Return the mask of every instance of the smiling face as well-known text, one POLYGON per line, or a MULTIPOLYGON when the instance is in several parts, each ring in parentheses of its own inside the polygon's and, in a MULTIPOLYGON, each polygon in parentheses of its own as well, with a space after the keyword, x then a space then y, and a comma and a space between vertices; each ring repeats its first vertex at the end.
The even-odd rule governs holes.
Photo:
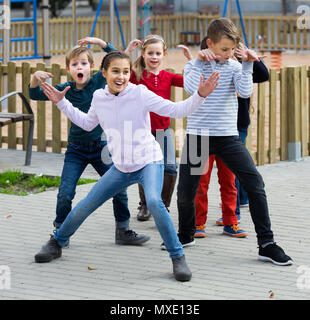
POLYGON ((109 64, 107 70, 103 69, 102 70, 103 75, 106 79, 109 90, 111 94, 117 95, 124 90, 127 86, 129 81, 131 69, 130 62, 128 59, 122 58, 114 58, 109 64))
POLYGON ((89 61, 87 53, 81 53, 81 54, 71 59, 67 68, 68 73, 69 72, 73 79, 76 83, 76 88, 79 89, 83 89, 83 88, 90 78, 90 74, 92 66, 89 61))
POLYGON ((145 49, 141 52, 141 54, 144 60, 146 68, 146 70, 150 72, 157 73, 163 60, 167 53, 167 52, 164 51, 163 41, 158 41, 160 42, 152 43, 148 44, 145 49))
POLYGON ((233 57, 235 48, 236 45, 234 41, 225 37, 224 36, 221 40, 215 43, 211 40, 207 38, 207 44, 209 49, 215 54, 220 56, 222 57, 217 60, 222 63, 233 57))

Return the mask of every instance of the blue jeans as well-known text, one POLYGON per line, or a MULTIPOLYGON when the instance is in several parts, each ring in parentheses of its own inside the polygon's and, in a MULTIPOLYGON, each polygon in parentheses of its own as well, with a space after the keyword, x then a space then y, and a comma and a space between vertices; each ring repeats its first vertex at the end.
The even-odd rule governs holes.
MULTIPOLYGON (((61 177, 61 182, 57 197, 56 214, 56 218, 54 221, 54 226, 59 227, 67 217, 72 208, 72 201, 75 195, 77 183, 83 172, 88 164, 91 164, 101 177, 109 170, 112 165, 111 160, 104 163, 102 160, 102 155, 103 149, 106 145, 106 141, 99 141, 91 141, 88 143, 73 143, 69 142, 66 150, 64 164, 61 177)), ((129 225, 130 213, 128 207, 128 198, 126 189, 122 189, 113 199, 113 205, 115 220, 120 228, 127 228, 129 225)), ((107 147, 103 150, 106 151, 107 147)))
POLYGON ((163 154, 164 160, 164 172, 170 175, 172 175, 176 176, 177 174, 177 167, 174 141, 172 137, 171 128, 169 127, 163 130, 160 129, 153 132, 152 133, 156 140, 160 145, 163 154))
POLYGON ((168 251, 171 258, 177 258, 183 256, 183 248, 179 240, 172 220, 161 198, 161 194, 163 182, 163 164, 160 162, 154 162, 147 165, 143 168, 137 171, 130 173, 124 173, 120 171, 113 165, 99 180, 93 187, 87 196, 77 204, 69 214, 59 229, 56 230, 54 236, 61 247, 68 243, 69 239, 75 232, 87 217, 105 202, 123 189, 135 183, 140 183, 144 189, 147 206, 154 219, 156 225, 168 251))
MULTIPOLYGON (((247 194, 244 188, 236 177, 235 181, 235 185, 237 190, 237 204, 235 213, 238 215, 240 214, 240 204, 248 204, 248 199, 247 194)), ((246 140, 248 128, 246 127, 244 128, 240 128, 238 129, 239 133, 239 137, 244 145, 246 140)))

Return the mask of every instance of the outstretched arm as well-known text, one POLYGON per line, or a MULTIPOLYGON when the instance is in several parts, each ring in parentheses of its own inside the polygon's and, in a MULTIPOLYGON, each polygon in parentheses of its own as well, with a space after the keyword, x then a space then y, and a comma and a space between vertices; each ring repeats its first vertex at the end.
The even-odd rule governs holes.
POLYGON ((148 111, 154 112, 158 114, 163 116, 167 116, 175 118, 182 118, 189 115, 201 106, 207 96, 211 94, 218 84, 219 77, 219 73, 215 72, 205 81, 203 81, 203 77, 201 74, 198 90, 192 96, 187 99, 183 101, 177 102, 172 102, 168 100, 162 98, 150 91, 143 92, 146 95, 141 98, 145 101, 145 106, 148 111))
POLYGON ((91 131, 100 123, 94 110, 91 106, 87 114, 75 107, 65 97, 66 92, 71 88, 68 85, 63 91, 59 91, 48 83, 45 82, 41 84, 44 91, 44 94, 48 97, 50 101, 54 102, 61 111, 74 123, 83 129, 87 131, 91 131))

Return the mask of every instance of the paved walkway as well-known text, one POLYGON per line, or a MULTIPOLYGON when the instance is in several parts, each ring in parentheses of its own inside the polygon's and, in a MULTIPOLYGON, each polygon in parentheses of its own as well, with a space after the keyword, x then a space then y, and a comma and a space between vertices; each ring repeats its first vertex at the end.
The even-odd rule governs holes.
MULTIPOLYGON (((293 266, 281 267, 257 261, 258 252, 255 233, 248 209, 242 209, 241 226, 250 233, 246 239, 234 239, 222 234, 222 228, 214 225, 220 213, 219 206, 220 201, 215 169, 213 172, 209 196, 210 203, 207 227, 208 238, 196 240, 196 246, 185 249, 187 260, 194 276, 190 282, 180 283, 173 279, 171 262, 166 252, 159 249, 161 241, 153 220, 141 223, 136 220, 138 198, 137 185, 128 188, 129 206, 132 213, 131 226, 135 231, 150 235, 152 239, 141 247, 117 246, 114 242, 114 222, 111 202, 106 203, 89 217, 73 237, 69 248, 65 249, 61 258, 47 264, 35 264, 34 255, 49 238, 55 213, 57 190, 21 197, 0 194, 0 299, 81 299, 128 300, 215 299, 270 299, 270 294, 275 299, 310 299, 310 256, 309 252, 310 208, 310 156, 299 162, 282 162, 272 165, 266 165, 258 168, 264 177, 275 239, 296 262, 293 266)), ((60 175, 64 155, 33 152, 31 167, 23 167, 25 152, 0 149, 0 170, 11 168, 19 168, 23 171, 51 175, 60 175)), ((92 185, 78 186, 74 204, 87 194, 92 185)), ((176 197, 175 192, 171 208, 171 214, 177 227, 176 197)), ((97 177, 90 167, 84 172, 84 177, 97 177)))

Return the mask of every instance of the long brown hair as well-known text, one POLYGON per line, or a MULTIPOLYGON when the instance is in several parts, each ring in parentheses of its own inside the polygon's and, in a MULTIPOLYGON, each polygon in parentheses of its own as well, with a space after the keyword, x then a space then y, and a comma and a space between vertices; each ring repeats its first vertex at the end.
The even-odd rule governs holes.
MULTIPOLYGON (((148 35, 144 40, 141 45, 141 50, 144 51, 145 51, 148 45, 151 44, 158 43, 162 43, 164 52, 168 51, 167 50, 167 46, 166 43, 162 37, 158 35, 148 35)), ((133 64, 133 70, 135 73, 136 78, 138 82, 141 80, 143 73, 146 67, 144 59, 142 55, 141 54, 133 64)))

